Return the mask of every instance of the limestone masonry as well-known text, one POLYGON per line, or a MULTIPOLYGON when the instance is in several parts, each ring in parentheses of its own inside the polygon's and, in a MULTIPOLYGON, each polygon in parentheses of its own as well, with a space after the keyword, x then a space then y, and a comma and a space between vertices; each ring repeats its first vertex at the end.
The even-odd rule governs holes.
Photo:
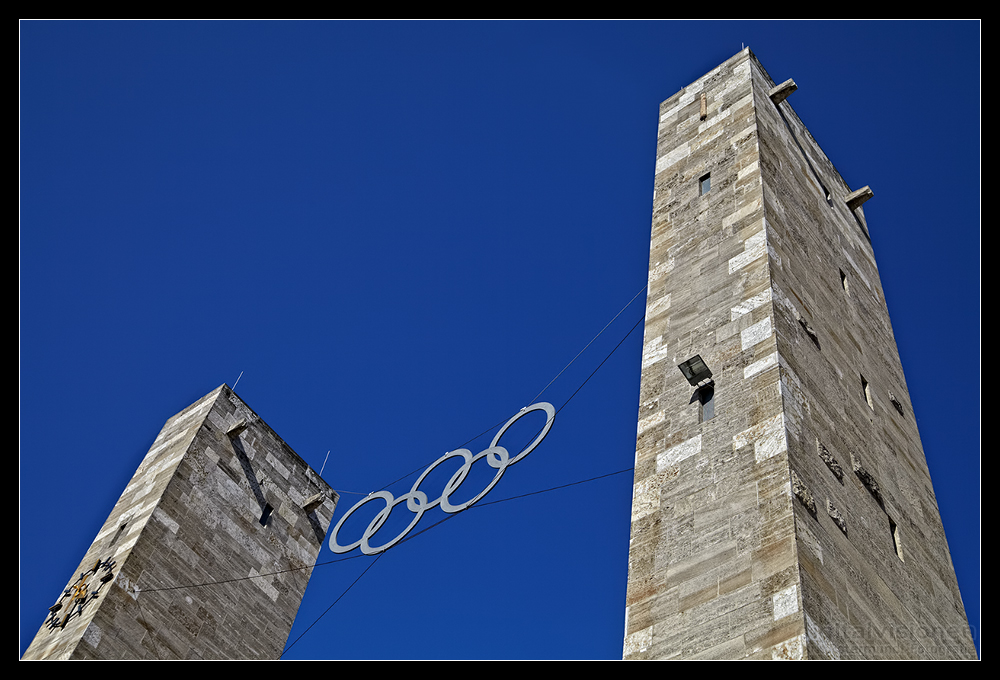
POLYGON ((776 86, 748 48, 662 103, 660 110, 632 515, 624 658, 791 659, 976 658, 890 323, 861 204, 873 193, 848 187, 785 99, 796 89, 790 80, 776 86), (699 355, 710 373, 693 371, 690 382, 678 367, 699 355))
POLYGON ((62 594, 52 593, 57 600, 23 659, 277 659, 282 652, 338 501, 336 493, 277 436, 230 388, 222 386, 167 421, 62 594))

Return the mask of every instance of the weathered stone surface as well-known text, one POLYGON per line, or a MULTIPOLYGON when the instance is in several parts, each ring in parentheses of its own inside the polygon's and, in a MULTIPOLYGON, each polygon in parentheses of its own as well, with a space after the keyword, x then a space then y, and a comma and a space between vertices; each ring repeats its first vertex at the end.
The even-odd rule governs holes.
POLYGON ((777 87, 752 53, 746 49, 664 102, 660 111, 637 445, 624 654, 625 659, 670 658, 975 658, 975 654, 914 419, 901 406, 910 403, 861 206, 873 193, 866 187, 853 193, 790 107, 791 80, 777 87), (707 421, 677 365, 699 353, 714 375, 714 415, 707 421), (852 460, 853 475, 844 475, 839 461, 852 460))
POLYGON ((237 396, 225 384, 167 421, 67 586, 71 587, 98 560, 114 561, 113 580, 62 627, 43 625, 23 659, 277 659, 281 654, 334 512, 338 495, 237 396))

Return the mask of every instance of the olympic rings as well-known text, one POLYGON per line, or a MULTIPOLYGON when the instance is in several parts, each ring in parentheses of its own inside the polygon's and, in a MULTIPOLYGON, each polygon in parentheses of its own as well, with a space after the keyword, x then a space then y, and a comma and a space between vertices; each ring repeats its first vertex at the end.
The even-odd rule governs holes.
POLYGON ((551 429, 555 414, 554 406, 546 402, 539 402, 523 409, 503 426, 494 437, 489 447, 474 456, 468 449, 460 449, 446 453, 424 470, 407 493, 395 499, 389 491, 373 493, 355 504, 340 520, 331 533, 329 544, 334 553, 347 553, 359 547, 365 555, 378 554, 392 547, 402 540, 419 521, 424 512, 438 506, 446 513, 460 512, 477 502, 496 486, 506 469, 521 460, 537 447, 551 429), (516 456, 511 457, 506 448, 498 445, 499 440, 516 421, 528 413, 539 409, 546 413, 546 423, 536 438, 516 456), (371 521, 360 539, 348 545, 339 545, 337 535, 347 519, 358 509, 374 499, 382 499, 386 505, 371 521), (496 471, 493 478, 482 491, 470 500, 457 505, 450 503, 450 495, 456 491, 465 480, 471 470, 473 464, 483 458, 487 458, 487 464, 496 471), (393 508, 404 502, 414 516, 406 528, 394 538, 381 546, 373 547, 368 542, 387 520, 393 508), (420 485, 437 466, 449 459, 462 456, 464 463, 452 476, 436 499, 429 502, 427 494, 419 490, 420 485))

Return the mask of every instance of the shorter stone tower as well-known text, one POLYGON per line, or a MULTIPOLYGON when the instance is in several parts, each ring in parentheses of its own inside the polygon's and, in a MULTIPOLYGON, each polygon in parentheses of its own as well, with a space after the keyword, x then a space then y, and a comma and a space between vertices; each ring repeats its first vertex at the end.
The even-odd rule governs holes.
POLYGON ((23 659, 277 659, 283 650, 335 509, 337 494, 225 384, 168 420, 62 593, 58 596, 23 659))

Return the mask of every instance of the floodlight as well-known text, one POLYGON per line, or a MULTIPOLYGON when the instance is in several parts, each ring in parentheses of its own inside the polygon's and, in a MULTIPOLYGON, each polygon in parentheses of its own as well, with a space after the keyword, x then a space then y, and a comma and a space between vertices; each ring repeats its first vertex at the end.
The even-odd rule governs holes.
POLYGON ((678 365, 684 376, 692 386, 697 386, 701 381, 712 378, 712 373, 699 354, 678 365))

